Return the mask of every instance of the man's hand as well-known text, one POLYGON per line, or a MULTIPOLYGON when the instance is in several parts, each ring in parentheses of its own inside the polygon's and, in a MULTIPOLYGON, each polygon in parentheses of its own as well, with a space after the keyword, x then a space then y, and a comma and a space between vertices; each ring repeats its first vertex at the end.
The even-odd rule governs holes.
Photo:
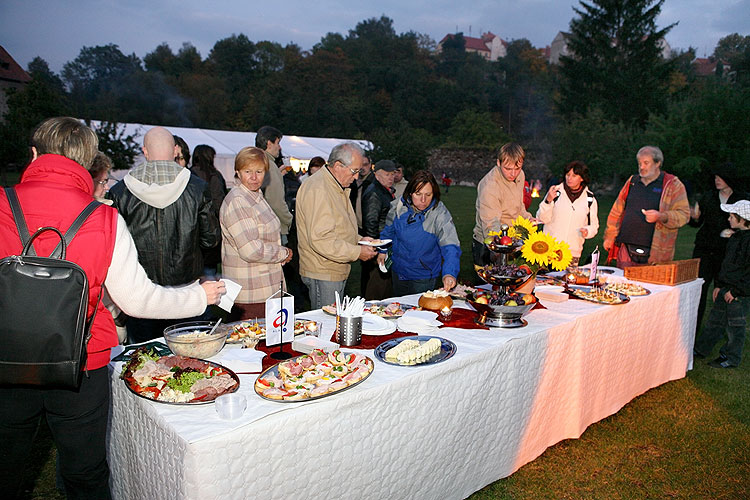
POLYGON ((369 260, 376 256, 378 252, 372 247, 364 245, 360 245, 360 254, 359 259, 363 261, 369 260))
POLYGON ((726 303, 732 303, 735 299, 731 293, 731 291, 727 291, 724 295, 724 299, 726 303))
POLYGON ((645 216, 645 220, 650 223, 665 222, 663 219, 662 221, 663 215, 660 211, 656 210, 642 210, 643 215, 645 216))
POLYGON ((690 208, 690 214, 691 218, 697 220, 701 215, 701 211, 698 202, 696 202, 694 206, 690 208))
POLYGON ((384 265, 387 255, 385 254, 379 253, 377 257, 377 263, 380 265, 384 265))
POLYGON ((220 280, 218 281, 206 281, 200 285, 202 286, 206 294, 207 300, 207 304, 211 305, 219 303, 222 295, 226 294, 226 290, 225 283, 220 280))
POLYGON ((456 285, 456 280, 453 276, 447 275, 446 275, 442 277, 443 287, 446 291, 449 291, 453 289, 456 285))
POLYGON ((713 289, 712 299, 714 303, 715 302, 717 297, 720 290, 717 286, 716 288, 713 289))
POLYGON ((608 240, 604 240, 603 242, 603 246, 605 250, 610 251, 610 250, 612 246, 612 241, 608 240))

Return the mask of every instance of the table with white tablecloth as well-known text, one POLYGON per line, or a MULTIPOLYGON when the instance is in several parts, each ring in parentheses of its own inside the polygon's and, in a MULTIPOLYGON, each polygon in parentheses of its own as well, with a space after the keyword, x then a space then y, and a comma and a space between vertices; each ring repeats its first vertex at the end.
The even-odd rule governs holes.
MULTIPOLYGON (((546 309, 534 310, 525 317, 529 325, 515 329, 440 329, 437 334, 457 344, 456 355, 441 363, 414 367, 392 366, 376 360, 373 374, 361 384, 329 397, 301 403, 282 403, 263 400, 253 392, 255 375, 241 375, 240 392, 247 396, 248 408, 240 419, 229 421, 219 419, 212 404, 189 407, 155 403, 133 395, 113 374, 109 453, 113 495, 118 499, 305 498, 463 498, 492 482, 509 475, 559 441, 580 436, 589 425, 615 413, 635 397, 660 384, 684 377, 691 364, 701 279, 676 286, 646 285, 653 293, 621 305, 601 305, 578 300, 545 304, 546 309)), ((335 319, 318 310, 299 316, 322 321, 324 330, 332 332, 335 319)), ((400 298, 404 303, 416 303, 417 296, 400 298)), ((357 351, 376 359, 372 350, 357 351)))

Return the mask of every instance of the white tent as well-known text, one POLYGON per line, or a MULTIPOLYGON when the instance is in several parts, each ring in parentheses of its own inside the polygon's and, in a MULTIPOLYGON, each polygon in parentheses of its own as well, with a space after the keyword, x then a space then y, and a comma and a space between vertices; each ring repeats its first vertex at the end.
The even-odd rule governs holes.
MULTIPOLYGON (((217 154, 214 163, 218 171, 222 173, 228 186, 232 186, 234 174, 234 157, 243 147, 255 145, 255 132, 228 131, 194 128, 172 127, 166 127, 170 132, 183 138, 192 151, 198 145, 205 144, 214 148, 217 154)), ((333 147, 350 139, 306 137, 285 135, 280 142, 285 164, 295 165, 300 159, 305 163, 316 155, 327 159, 333 147)), ((140 144, 145 133, 154 126, 132 123, 118 124, 125 135, 133 135, 136 142, 140 144)), ((353 140, 367 150, 372 150, 372 145, 369 141, 353 140)), ((134 163, 136 165, 143 161, 143 157, 139 154, 134 163)), ((96 128, 100 122, 91 121, 91 126, 96 128)), ((118 178, 122 176, 115 174, 118 178)))

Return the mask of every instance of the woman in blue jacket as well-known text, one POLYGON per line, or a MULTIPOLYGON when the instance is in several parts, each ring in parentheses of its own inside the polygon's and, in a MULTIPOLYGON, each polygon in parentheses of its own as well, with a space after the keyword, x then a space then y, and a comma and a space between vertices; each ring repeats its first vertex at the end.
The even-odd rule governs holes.
MULTIPOLYGON (((451 214, 440 200, 440 191, 436 180, 432 174, 427 171, 417 171, 408 184, 401 199, 393 201, 387 217, 386 224, 380 235, 380 239, 393 239, 391 250, 394 295, 398 296, 425 292, 436 287, 438 279, 442 277, 442 286, 448 291, 455 286, 460 266, 460 244, 451 214)), ((382 252, 378 257, 378 263, 384 263, 387 255, 382 252)))

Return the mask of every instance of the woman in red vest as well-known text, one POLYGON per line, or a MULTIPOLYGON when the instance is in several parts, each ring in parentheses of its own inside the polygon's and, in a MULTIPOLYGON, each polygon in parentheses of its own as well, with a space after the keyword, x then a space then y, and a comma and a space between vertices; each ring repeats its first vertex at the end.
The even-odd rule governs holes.
MULTIPOLYGON (((114 208, 102 204, 89 216, 67 248, 66 259, 77 263, 86 273, 89 286, 88 317, 98 308, 87 347, 86 373, 78 390, 0 387, 0 491, 12 498, 16 496, 25 462, 42 415, 46 418, 56 444, 61 475, 68 498, 110 498, 105 443, 109 406, 109 375, 107 367, 111 348, 119 343, 113 318, 98 299, 101 288, 105 287, 113 301, 128 315, 139 317, 175 317, 175 310, 185 317, 201 314, 208 304, 217 303, 225 291, 224 282, 195 283, 181 288, 163 288, 152 283, 138 262, 135 247, 124 221, 114 208)), ((98 138, 92 130, 74 118, 62 117, 45 120, 34 133, 32 141, 32 160, 15 189, 29 228, 48 226, 66 229, 93 198, 94 184, 88 170, 97 152, 98 138)), ((22 245, 6 196, 3 191, 0 195, 0 258, 21 253, 22 245)), ((33 241, 37 255, 49 255, 59 240, 46 232, 33 241)))

